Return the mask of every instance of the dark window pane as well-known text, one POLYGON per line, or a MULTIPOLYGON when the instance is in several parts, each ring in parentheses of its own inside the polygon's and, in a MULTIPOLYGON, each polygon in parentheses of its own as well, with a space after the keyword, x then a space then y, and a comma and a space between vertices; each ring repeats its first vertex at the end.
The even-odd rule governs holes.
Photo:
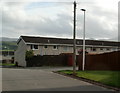
POLYGON ((44 48, 47 48, 49 46, 45 45, 44 48))
POLYGON ((100 50, 103 50, 103 48, 100 48, 100 50))
POLYGON ((34 45, 34 49, 38 49, 38 45, 34 45))
POLYGON ((54 49, 56 49, 56 46, 53 46, 54 49))
POLYGON ((58 49, 58 46, 53 46, 53 49, 58 49))
POLYGON ((91 48, 91 52, 93 50, 92 46, 91 48))
POLYGON ((30 45, 31 49, 33 49, 33 45, 30 45))
POLYGON ((110 50, 108 47, 107 50, 110 50))
POLYGON ((93 48, 93 51, 96 51, 96 48, 93 48))

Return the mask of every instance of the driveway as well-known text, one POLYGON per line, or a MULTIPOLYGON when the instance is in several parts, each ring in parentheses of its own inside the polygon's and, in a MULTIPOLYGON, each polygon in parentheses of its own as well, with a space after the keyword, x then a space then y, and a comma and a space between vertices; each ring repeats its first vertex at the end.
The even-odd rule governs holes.
POLYGON ((57 74, 52 72, 53 71, 64 69, 73 69, 68 67, 63 67, 57 68, 59 67, 54 68, 48 67, 44 67, 42 68, 29 68, 25 69, 21 68, 17 69, 18 68, 3 68, 2 71, 2 90, 5 91, 112 91, 112 90, 104 88, 99 86, 93 85, 89 83, 82 81, 78 80, 68 77, 57 74))

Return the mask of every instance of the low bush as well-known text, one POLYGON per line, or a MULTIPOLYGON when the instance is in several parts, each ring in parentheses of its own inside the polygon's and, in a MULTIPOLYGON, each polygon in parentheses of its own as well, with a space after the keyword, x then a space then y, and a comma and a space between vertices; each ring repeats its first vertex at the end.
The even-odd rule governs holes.
POLYGON ((33 50, 28 50, 30 51, 26 51, 26 59, 32 58, 34 55, 33 50))

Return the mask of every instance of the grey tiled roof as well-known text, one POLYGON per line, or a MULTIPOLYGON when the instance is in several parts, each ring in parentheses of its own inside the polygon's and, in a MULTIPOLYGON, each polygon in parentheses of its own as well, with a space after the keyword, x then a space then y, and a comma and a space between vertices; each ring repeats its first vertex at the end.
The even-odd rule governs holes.
MULTIPOLYGON (((27 43, 38 43, 53 44, 73 44, 73 39, 69 39, 57 38, 41 37, 27 36, 21 36, 22 39, 27 43)), ((120 42, 105 41, 93 40, 86 40, 86 45, 92 45, 107 46, 118 46, 120 43, 120 42)), ((82 45, 83 41, 82 39, 77 39, 76 42, 77 45, 82 45)))

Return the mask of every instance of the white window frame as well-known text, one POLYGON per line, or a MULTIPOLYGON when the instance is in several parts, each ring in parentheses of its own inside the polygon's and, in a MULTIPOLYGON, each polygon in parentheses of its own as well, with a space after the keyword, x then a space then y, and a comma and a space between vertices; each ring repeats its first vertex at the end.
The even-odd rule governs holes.
POLYGON ((32 50, 38 50, 39 48, 39 46, 37 45, 33 45, 29 46, 33 48, 31 48, 32 50), (36 49, 34 47, 34 46, 38 46, 38 48, 36 49))

